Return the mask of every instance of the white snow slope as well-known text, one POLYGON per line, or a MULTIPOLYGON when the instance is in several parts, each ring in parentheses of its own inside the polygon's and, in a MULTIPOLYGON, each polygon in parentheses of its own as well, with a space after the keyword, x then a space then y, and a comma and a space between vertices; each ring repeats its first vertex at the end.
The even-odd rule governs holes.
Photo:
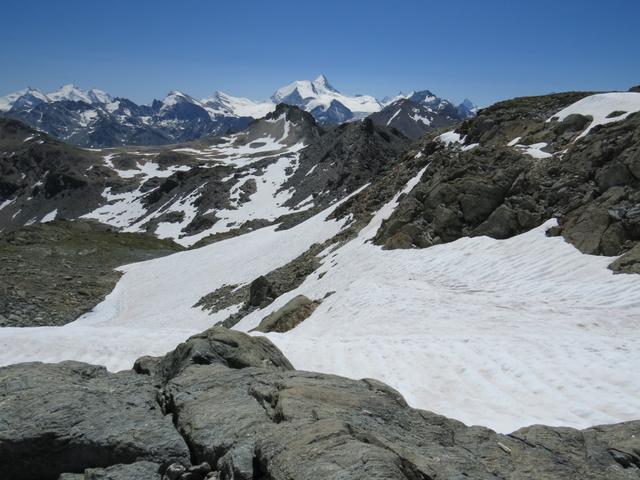
MULTIPOLYGON (((395 199, 383 208, 357 238, 339 248, 324 252, 323 265, 295 290, 277 299, 272 305, 245 318, 236 328, 249 331, 266 315, 299 293, 318 300, 333 291, 309 318, 289 333, 268 335, 298 368, 338 374, 354 378, 375 377, 398 389, 413 406, 431 410, 473 424, 483 424, 505 433, 532 423, 580 427, 637 418, 640 407, 640 380, 636 366, 640 361, 640 276, 612 274, 606 267, 611 258, 584 255, 559 237, 547 238, 543 231, 554 221, 504 242, 479 236, 421 250, 382 250, 368 241, 395 206, 395 199)), ((124 274, 112 293, 92 312, 65 327, 0 328, 0 365, 28 360, 53 361, 72 359, 102 364, 113 370, 129 368, 136 357, 146 354, 158 355, 174 347, 176 343, 226 317, 236 306, 212 316, 192 307, 201 296, 225 284, 244 284, 298 256, 312 243, 331 238, 343 224, 326 220, 327 210, 292 229, 278 232, 270 227, 194 250, 124 267, 124 274)))
POLYGON ((562 121, 568 116, 572 114, 579 114, 592 117, 593 119, 590 125, 580 134, 579 138, 588 134, 595 126, 622 120, 632 113, 640 111, 640 93, 632 92, 612 92, 608 93, 592 95, 578 101, 562 110, 549 119, 548 121, 555 119, 562 121), (606 118, 614 112, 621 112, 620 115, 613 116, 606 118))
POLYGON ((173 349, 178 343, 224 319, 235 310, 230 309, 211 316, 193 306, 201 297, 225 284, 244 284, 296 258, 315 242, 322 242, 336 234, 342 228, 344 221, 324 221, 335 206, 288 230, 275 232, 276 226, 267 227, 241 236, 196 249, 145 262, 120 267, 124 274, 110 295, 91 312, 64 327, 0 328, 0 365, 28 361, 56 362, 71 359, 105 365, 112 370, 130 369, 135 359, 144 354, 159 355, 173 349))
POLYGON ((486 237, 468 238, 422 250, 383 250, 367 242, 391 209, 386 207, 355 240, 325 256, 323 266, 295 290, 276 300, 272 305, 245 318, 236 328, 247 331, 255 327, 263 317, 300 293, 317 300, 332 292, 308 319, 289 333, 267 335, 288 357, 296 368, 337 374, 355 378, 372 377, 384 381, 400 391, 411 405, 453 417, 469 424, 483 424, 505 433, 533 423, 582 427, 637 418, 640 407, 640 375, 633 367, 640 359, 640 277, 633 275, 614 275, 606 267, 612 258, 583 255, 560 237, 548 238, 544 233, 554 220, 525 234, 501 242, 486 237))

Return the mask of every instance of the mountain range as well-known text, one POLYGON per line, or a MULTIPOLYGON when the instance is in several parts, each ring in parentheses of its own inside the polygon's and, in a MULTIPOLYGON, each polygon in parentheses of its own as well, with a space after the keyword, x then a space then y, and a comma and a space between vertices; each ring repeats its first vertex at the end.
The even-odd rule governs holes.
POLYGON ((416 138, 426 131, 455 123, 475 115, 476 107, 468 100, 456 106, 426 90, 404 94, 380 101, 369 95, 346 96, 332 86, 323 74, 314 80, 296 81, 277 90, 268 101, 258 101, 217 92, 207 98, 197 99, 180 91, 170 91, 163 100, 154 100, 150 105, 140 105, 127 98, 115 97, 99 89, 83 90, 71 84, 63 86, 58 90, 47 94, 30 87, 0 98, 0 115, 20 120, 35 128, 74 145, 93 148, 111 147, 123 145, 159 145, 185 142, 212 135, 223 135, 243 130, 254 120, 274 111, 278 103, 296 106, 312 114, 319 123, 326 126, 359 120, 371 115, 374 123, 395 128, 410 138, 416 138))

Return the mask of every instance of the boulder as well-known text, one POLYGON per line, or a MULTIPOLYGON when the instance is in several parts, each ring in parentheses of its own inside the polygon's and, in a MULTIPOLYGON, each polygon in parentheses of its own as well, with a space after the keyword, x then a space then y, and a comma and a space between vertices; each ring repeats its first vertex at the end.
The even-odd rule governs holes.
POLYGON ((272 301, 277 295, 272 285, 266 277, 260 276, 250 283, 249 296, 249 306, 259 307, 264 306, 272 301))
POLYGON ((640 274, 640 242, 609 265, 609 268, 615 272, 613 273, 635 273, 640 274))
POLYGON ((193 364, 208 365, 215 364, 235 369, 250 367, 258 367, 281 370, 288 370, 293 368, 284 355, 266 337, 253 337, 241 332, 216 326, 192 337, 161 358, 154 359, 149 357, 143 357, 137 360, 134 369, 140 373, 155 374, 163 384, 177 375, 188 366, 193 364))
POLYGON ((311 315, 320 303, 319 301, 314 301, 303 295, 298 295, 288 301, 284 306, 265 317, 254 330, 265 333, 270 332, 276 332, 283 333, 291 330, 311 315))

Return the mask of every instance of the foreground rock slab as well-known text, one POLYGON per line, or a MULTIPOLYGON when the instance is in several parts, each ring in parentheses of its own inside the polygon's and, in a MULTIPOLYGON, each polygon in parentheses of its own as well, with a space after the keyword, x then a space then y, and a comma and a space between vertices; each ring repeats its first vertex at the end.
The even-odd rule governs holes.
POLYGON ((215 465, 224 479, 308 479, 463 479, 615 479, 640 479, 640 421, 583 430, 535 426, 519 430, 510 435, 501 435, 482 427, 468 427, 461 423, 432 413, 409 408, 398 392, 375 380, 356 381, 335 376, 296 371, 271 371, 255 368, 232 370, 216 366, 191 365, 169 382, 164 393, 168 410, 173 413, 178 428, 189 444, 196 459, 215 465))
POLYGON ((216 327, 193 337, 162 358, 145 357, 136 362, 136 370, 112 374, 99 367, 75 362, 18 364, 0 369, 0 479, 116 480, 179 479, 263 480, 320 479, 459 480, 640 479, 640 420, 579 430, 535 425, 504 436, 481 426, 469 426, 433 413, 411 408, 397 391, 373 379, 358 380, 294 370, 279 350, 266 339, 216 327))

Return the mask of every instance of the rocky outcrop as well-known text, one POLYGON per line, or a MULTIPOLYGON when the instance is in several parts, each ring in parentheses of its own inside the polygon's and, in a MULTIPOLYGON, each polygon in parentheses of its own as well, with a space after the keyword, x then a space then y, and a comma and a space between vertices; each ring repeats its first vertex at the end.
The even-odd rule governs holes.
POLYGON ((321 302, 312 300, 303 295, 298 295, 288 301, 284 306, 265 317, 254 330, 265 333, 272 332, 284 333, 294 328, 310 316, 321 302))
POLYGON ((585 253, 610 256, 624 253, 640 240, 640 177, 637 164, 640 158, 640 114, 630 115, 627 119, 594 128, 585 137, 577 138, 591 119, 580 115, 571 115, 562 121, 546 121, 557 111, 585 95, 572 93, 510 100, 481 111, 477 117, 462 124, 458 130, 465 144, 446 144, 433 137, 424 140, 421 151, 430 161, 429 168, 415 188, 401 199, 397 208, 376 234, 376 242, 388 248, 421 248, 452 241, 464 236, 486 235, 499 239, 507 238, 527 231, 553 216, 559 219, 563 237, 585 253))
POLYGON ((537 426, 520 430, 511 435, 501 435, 481 427, 467 427, 457 421, 408 407, 400 395, 385 385, 373 380, 354 381, 334 376, 295 371, 277 372, 256 369, 232 370, 194 364, 168 384, 164 394, 167 404, 175 417, 177 427, 190 444, 195 457, 216 466, 223 479, 248 479, 261 478, 282 479, 333 478, 402 479, 467 478, 482 479, 531 479, 638 478, 638 440, 632 436, 640 432, 640 423, 636 422, 581 431, 537 426))
POLYGON ((629 422, 580 430, 536 425, 503 436, 483 427, 468 427, 457 421, 409 407, 399 393, 374 379, 353 380, 335 376, 293 370, 281 353, 267 340, 216 327, 191 338, 161 359, 139 359, 136 370, 112 374, 99 367, 73 362, 51 365, 38 363, 20 364, 0 369, 0 476, 14 480, 38 478, 71 480, 90 479, 139 479, 200 480, 206 477, 225 480, 270 479, 450 479, 467 478, 493 480, 598 479, 627 480, 640 478, 640 422, 629 422), (156 370, 140 369, 144 363, 156 370))

